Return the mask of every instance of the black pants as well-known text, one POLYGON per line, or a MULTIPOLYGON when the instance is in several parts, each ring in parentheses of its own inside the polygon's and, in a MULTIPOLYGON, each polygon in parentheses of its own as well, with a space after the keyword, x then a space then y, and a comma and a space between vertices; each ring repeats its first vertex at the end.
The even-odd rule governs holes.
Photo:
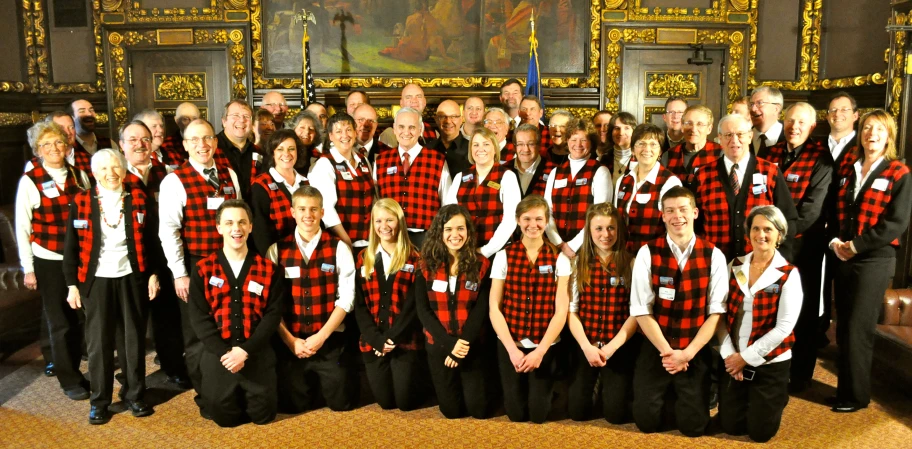
POLYGON ((826 333, 829 329, 833 318, 834 302, 835 293, 833 288, 836 274, 839 262, 833 251, 828 250, 825 254, 825 263, 823 290, 824 313, 820 321, 818 332, 818 339, 822 341, 826 337, 826 333))
POLYGON ((251 421, 256 424, 266 424, 274 420, 277 412, 276 377, 276 358, 271 346, 266 345, 258 354, 250 354, 243 368, 238 373, 232 373, 224 367, 220 361, 221 356, 208 351, 203 352, 200 363, 203 379, 203 387, 202 396, 205 400, 206 409, 211 415, 214 422, 222 427, 234 427, 251 421))
POLYGON ((790 377, 793 382, 811 382, 816 365, 820 320, 820 292, 823 257, 823 253, 806 249, 796 258, 795 265, 799 270, 804 297, 800 314, 794 329, 795 341, 792 350, 791 372, 790 377))
POLYGON ((896 258, 869 258, 839 263, 835 281, 837 321, 837 342, 839 350, 838 369, 837 400, 860 406, 867 406, 871 399, 871 373, 875 330, 885 291, 889 286, 895 270, 896 258))
POLYGON ((354 363, 354 354, 346 350, 344 334, 335 331, 324 343, 314 356, 306 358, 297 358, 286 346, 278 356, 277 377, 280 410, 287 413, 300 413, 314 408, 317 403, 318 395, 322 395, 328 407, 334 411, 348 411, 355 407, 359 394, 359 384, 354 363))
POLYGON ((46 313, 43 307, 42 308, 40 317, 39 332, 39 343, 40 351, 46 363, 53 363, 53 359, 50 338, 50 331, 46 313))
POLYGON ((789 400, 788 389, 790 366, 790 360, 769 364, 756 367, 746 366, 756 372, 753 380, 737 381, 726 373, 720 382, 720 393, 719 414, 723 430, 730 435, 748 435, 755 442, 766 442, 776 435, 779 429, 783 411, 789 400))
MULTIPOLYGON (((514 422, 520 422, 531 421, 535 423, 544 423, 551 409, 555 377, 557 354, 563 350, 562 343, 558 343, 550 347, 542 359, 540 367, 529 373, 517 373, 503 344, 497 342, 498 352, 498 362, 504 398, 504 406, 509 419, 514 422)), ((519 348, 523 353, 528 354, 534 349, 519 348)))
POLYGON ((188 371, 184 359, 184 345, 181 318, 181 309, 177 302, 182 302, 175 294, 173 278, 170 270, 164 269, 159 276, 160 288, 159 294, 150 304, 151 326, 155 350, 159 358, 161 368, 169 377, 176 376, 188 376, 188 371))
POLYGON ((379 358, 372 352, 366 352, 362 354, 368 382, 374 396, 381 408, 388 409, 398 408, 403 411, 413 410, 417 406, 419 392, 416 387, 418 351, 413 350, 404 350, 398 348, 379 358))
POLYGON ((686 436, 695 437, 703 435, 709 421, 709 393, 711 354, 709 347, 703 347, 689 363, 688 370, 673 375, 668 373, 663 366, 659 351, 647 341, 642 344, 636 363, 633 386, 634 390, 633 417, 637 426, 641 431, 649 433, 661 430, 666 394, 671 388, 677 396, 675 404, 676 427, 686 436))
MULTIPOLYGON (((192 327, 187 303, 179 299, 177 299, 178 304, 181 317, 181 321, 184 351, 184 360, 187 372, 197 396, 194 398, 198 406, 202 409, 205 403, 203 396, 203 386, 202 388, 203 377, 200 366, 203 351, 203 346, 192 327)), ((195 269, 196 265, 202 258, 193 255, 187 257, 189 258, 188 273, 195 269)))
POLYGON ((635 335, 618 349, 602 369, 590 366, 582 350, 576 345, 572 375, 569 386, 568 411, 571 419, 578 421, 591 419, 596 398, 600 393, 602 401, 603 416, 609 423, 618 424, 629 422, 633 396, 633 379, 635 362, 640 350, 642 339, 639 335, 635 335), (595 391, 597 380, 600 384, 600 391, 595 391))
POLYGON ((486 361, 491 359, 493 352, 489 343, 480 341, 472 344, 468 356, 461 360, 456 368, 449 368, 445 366, 445 359, 451 352, 431 345, 427 346, 428 365, 441 412, 446 418, 451 419, 461 418, 467 415, 477 419, 484 419, 489 416, 490 408, 490 391, 486 375, 492 371, 486 366, 486 361))
POLYGON ((42 300, 43 313, 46 318, 46 325, 48 329, 52 358, 55 364, 57 379, 62 389, 67 390, 82 386, 87 386, 86 380, 79 368, 81 359, 84 337, 79 315, 83 312, 72 309, 67 302, 68 289, 63 275, 62 261, 48 260, 35 257, 34 262, 35 274, 42 300))
POLYGON ((133 274, 117 278, 96 278, 86 298, 82 298, 86 316, 86 335, 89 357, 89 375, 91 382, 91 404, 97 406, 111 405, 112 399, 115 366, 114 362, 115 340, 119 340, 116 345, 121 370, 124 374, 124 398, 131 400, 142 400, 145 389, 145 334, 148 297, 136 297, 133 287, 133 274), (123 338, 115 338, 119 333, 123 338))

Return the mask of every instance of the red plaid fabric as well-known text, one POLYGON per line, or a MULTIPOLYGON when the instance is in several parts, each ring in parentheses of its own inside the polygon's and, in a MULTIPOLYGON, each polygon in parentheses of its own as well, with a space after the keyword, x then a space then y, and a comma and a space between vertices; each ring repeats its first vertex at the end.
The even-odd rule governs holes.
POLYGON ((335 302, 338 296, 338 268, 336 264, 336 251, 339 239, 327 232, 322 232, 318 244, 309 261, 305 262, 293 234, 276 243, 278 252, 277 264, 282 267, 300 267, 300 277, 285 280, 291 284, 286 291, 292 298, 284 300, 284 321, 290 332, 297 338, 305 338, 319 331, 329 318, 335 307, 335 302))
POLYGON ((550 159, 550 150, 552 143, 548 126, 546 126, 539 124, 540 140, 540 155, 546 159, 550 159))
MULTIPOLYGON (((92 218, 91 213, 92 203, 98 201, 97 192, 87 190, 76 194, 73 201, 77 208, 77 215, 71 220, 86 220, 87 228, 76 228, 76 233, 79 239, 79 252, 80 258, 77 274, 79 282, 85 282, 87 278, 89 263, 94 245, 94 236, 93 229, 96 224, 92 218)), ((146 196, 143 190, 125 187, 124 191, 129 195, 124 199, 124 212, 128 201, 132 207, 132 213, 129 218, 124 217, 124 223, 131 219, 132 234, 127 236, 127 243, 133 245, 139 272, 146 272, 144 240, 143 235, 148 214, 146 204, 146 196), (143 219, 138 219, 142 213, 143 219)))
MULTIPOLYGON (((751 315, 752 319, 752 328, 749 338, 748 345, 753 345, 757 340, 770 332, 776 326, 778 310, 782 289, 795 266, 787 265, 776 269, 784 273, 780 279, 766 288, 760 290, 754 295, 751 315)), ((730 294, 727 304, 727 313, 724 321, 731 336, 737 315, 743 307, 745 296, 734 276, 730 276, 730 294)), ((765 360, 769 361, 791 349, 795 342, 794 332, 791 332, 782 343, 765 356, 765 360)), ((733 269, 740 269, 744 264, 733 265, 733 269)), ((737 348, 740 352, 747 348, 737 348)), ((738 347, 738 342, 733 341, 734 345, 738 347)))
POLYGON ((535 262, 530 262, 524 245, 519 241, 505 247, 508 268, 506 278, 504 282, 503 313, 511 335, 517 342, 527 338, 536 344, 540 342, 555 312, 557 285, 555 275, 558 252, 547 244, 543 245, 535 262))
MULTIPOLYGON (((479 285, 483 279, 489 275, 490 261, 485 257, 478 255, 481 265, 479 280, 479 284, 472 285, 466 278, 465 274, 460 274, 456 282, 455 294, 433 291, 432 286, 434 282, 445 282, 449 286, 449 275, 447 266, 440 266, 435 273, 424 272, 427 279, 427 294, 430 307, 448 334, 452 336, 461 335, 463 327, 477 300, 479 285), (466 287, 474 287, 472 290, 466 287)), ((429 344, 435 344, 430 332, 425 329, 424 333, 429 344)))
MULTIPOLYGON (((270 200, 270 211, 269 218, 271 223, 275 225, 279 238, 282 239, 291 234, 297 226, 292 215, 292 208, 291 197, 286 195, 278 186, 270 173, 266 172, 254 178, 253 184, 258 185, 267 193, 270 200)), ((304 182, 304 185, 309 185, 309 180, 304 182)))
POLYGON ((504 210, 502 202, 499 196, 504 173, 508 170, 495 163, 490 172, 483 182, 479 185, 479 176, 475 165, 471 166, 467 173, 463 175, 457 194, 458 204, 462 205, 469 210, 476 228, 478 245, 482 246, 492 239, 497 226, 503 221, 504 210))
MULTIPOLYGON (((698 186, 694 193, 697 201, 697 206, 703 217, 704 228, 702 237, 720 249, 726 255, 737 253, 732 247, 731 220, 728 201, 724 186, 729 183, 728 176, 720 177, 718 170, 725 171, 723 158, 719 158, 713 163, 704 166, 695 175, 698 186)), ((774 205, 773 193, 775 189, 778 167, 768 161, 756 158, 756 173, 766 175, 765 191, 755 195, 751 190, 753 186, 751 175, 746 173, 745 179, 741 181, 742 189, 746 189, 744 213, 745 218, 754 207, 764 205, 774 205)), ((753 250, 746 237, 743 250, 745 254, 753 250)))
MULTIPOLYGON (((854 190, 856 173, 853 168, 850 176, 841 181, 837 204, 837 214, 839 221, 839 234, 842 241, 849 241, 876 225, 884 215, 891 200, 894 183, 904 176, 908 176, 910 172, 909 168, 902 162, 898 160, 880 162, 889 164, 874 180, 868 180, 869 187, 859 194, 857 198, 852 199, 854 190), (884 190, 872 189, 872 183, 880 180, 887 180, 887 185, 884 190)), ((899 239, 894 239, 890 244, 898 248, 900 244, 899 239)))
POLYGON ((149 174, 147 180, 147 184, 143 182, 141 178, 133 173, 128 171, 124 180, 124 185, 126 190, 133 189, 139 189, 146 193, 147 201, 151 195, 151 200, 157 203, 160 190, 160 185, 165 176, 168 174, 167 169, 164 164, 153 158, 151 167, 149 169, 149 174))
POLYGON ((842 156, 837 162, 837 164, 834 168, 833 176, 834 180, 840 180, 849 177, 854 171, 854 164, 859 160, 859 148, 857 145, 850 148, 844 148, 842 156))
POLYGON ((689 345, 706 319, 708 307, 708 294, 711 270, 711 263, 713 244, 698 237, 682 273, 664 235, 650 243, 652 283, 655 295, 653 314, 670 346, 674 349, 684 349, 689 345), (660 288, 670 288, 674 290, 674 300, 669 301, 659 298, 660 288))
POLYGON ((426 147, 425 143, 430 143, 430 141, 439 137, 436 131, 436 127, 432 124, 428 122, 423 122, 424 128, 422 138, 426 141, 421 145, 426 147))
POLYGON ((329 159, 335 172, 336 180, 335 186, 337 198, 336 209, 342 224, 352 242, 369 239, 371 220, 371 210, 374 198, 374 186, 368 163, 365 159, 361 159, 357 167, 352 171, 344 160, 338 161, 333 158, 331 153, 327 152, 322 156, 329 159))
POLYGON ((700 168, 718 159, 722 156, 721 146, 715 142, 707 141, 703 149, 698 152, 692 159, 689 167, 685 166, 684 161, 685 143, 682 143, 668 150, 668 163, 665 168, 684 182, 685 185, 692 183, 696 171, 700 168))
MULTIPOLYGON (((410 271, 399 270, 394 276, 390 293, 389 315, 387 324, 388 328, 392 328, 401 311, 403 303, 414 283, 420 257, 418 253, 413 250, 405 264, 411 267, 410 271)), ((380 325, 381 288, 379 278, 376 274, 363 283, 362 295, 376 325, 380 325)), ((404 336, 401 340, 396 342, 396 347, 406 350, 418 350, 421 346, 420 331, 416 330, 413 334, 404 336)), ((360 252, 356 264, 356 275, 361 275, 361 273, 370 272, 374 267, 364 267, 363 257, 365 249, 360 252)), ((369 352, 374 349, 362 337, 359 341, 360 352, 369 352)))
MULTIPOLYGON (((91 159, 92 155, 77 141, 74 150, 74 167, 79 169, 86 173, 90 176, 93 176, 91 168, 91 159)), ((104 148, 99 146, 96 148, 104 148)))
POLYGON ((784 168, 786 152, 786 143, 779 143, 769 148, 767 160, 777 165, 782 171, 794 202, 797 206, 804 196, 809 185, 813 170, 817 161, 824 157, 829 155, 829 149, 819 142, 814 140, 808 140, 795 160, 793 160, 789 167, 784 168))
POLYGON ((508 140, 505 145, 500 152, 500 163, 505 164, 510 162, 514 160, 516 155, 515 144, 511 141, 508 140))
POLYGON ((590 264, 590 286, 579 291, 579 308, 578 315, 582 324, 589 342, 594 344, 598 342, 607 343, 616 336, 630 315, 630 294, 629 285, 630 279, 626 279, 618 275, 615 263, 610 263, 607 272, 602 266, 601 262, 594 257, 590 264))
MULTIPOLYGON (((218 252, 214 252, 197 263, 197 270, 205 285, 205 297, 211 308, 210 312, 221 331, 220 337, 226 341, 232 337, 232 323, 231 308, 232 296, 231 291, 233 287, 229 282, 224 268, 218 260, 218 252)), ((277 267, 273 263, 257 254, 252 254, 253 259, 243 285, 241 295, 243 315, 241 320, 243 324, 243 334, 245 339, 250 338, 258 322, 262 319, 270 289, 270 281, 277 267), (251 292, 249 286, 252 281, 257 283, 264 288, 260 295, 251 292)))
POLYGON ((32 211, 31 230, 30 241, 52 252, 62 254, 69 210, 69 201, 82 190, 77 183, 77 176, 81 176, 81 171, 67 164, 66 165, 69 170, 63 190, 58 187, 51 176, 40 163, 33 162, 33 168, 24 174, 32 181, 40 193, 40 206, 32 211), (44 192, 45 189, 57 192, 58 196, 50 199, 44 192))
POLYGON ((643 245, 665 234, 665 228, 659 206, 661 189, 673 175, 670 171, 660 166, 655 184, 645 181, 634 196, 635 181, 633 176, 629 174, 622 178, 618 194, 619 198, 618 203, 619 209, 626 210, 627 204, 631 205, 629 211, 624 215, 627 221, 627 229, 628 233, 627 250, 634 254, 643 245), (644 202, 640 202, 637 197, 644 195, 641 199, 647 195, 650 197, 644 202))
POLYGON ((441 207, 442 199, 438 192, 444 165, 446 161, 445 156, 441 153, 423 148, 415 160, 410 161, 409 175, 405 175, 398 149, 385 150, 376 156, 377 184, 381 198, 391 198, 397 201, 403 208, 409 228, 428 230, 437 211, 441 207))
MULTIPOLYGON (((218 147, 216 147, 213 157, 217 165, 228 167, 232 167, 229 160, 225 154, 225 150, 218 147)), ((251 181, 256 178, 263 168, 262 157, 259 162, 254 158, 251 163, 250 174, 249 178, 251 181)), ((253 151, 257 154, 261 154, 256 146, 257 145, 252 145, 249 151, 253 151)), ((244 190, 245 192, 249 192, 249 188, 244 190)))
POLYGON ((552 212, 558 232, 563 240, 567 241, 585 227, 585 216, 588 206, 594 202, 592 190, 592 185, 596 172, 600 165, 597 160, 590 158, 580 170, 575 177, 571 176, 570 162, 568 161, 560 165, 551 172, 555 179, 555 183, 565 180, 567 184, 564 188, 552 188, 551 194, 552 212))
MULTIPOLYGON (((536 175, 531 181, 525 192, 523 192, 523 197, 534 194, 543 196, 547 183, 548 176, 555 167, 555 166, 551 161, 544 159, 540 159, 539 166, 536 171, 536 175)), ((517 180, 519 183, 519 171, 516 167, 516 161, 515 159, 503 164, 503 167, 513 171, 517 175, 517 180)))
MULTIPOLYGON (((180 166, 189 158, 183 147, 182 138, 180 135, 172 135, 165 138, 159 149, 162 154, 162 158, 161 163, 168 166, 180 166)), ((153 158, 157 159, 157 155, 156 157, 153 152, 153 158)))
POLYGON ((233 185, 227 166, 216 162, 217 174, 220 184, 220 188, 218 192, 207 182, 207 179, 188 162, 173 172, 179 179, 185 190, 187 198, 184 210, 183 226, 181 228, 181 238, 189 254, 199 257, 204 257, 222 248, 223 239, 216 229, 216 209, 208 209, 207 198, 220 195, 226 200, 237 198, 236 186, 233 185), (232 193, 225 193, 226 188, 230 188, 232 193))

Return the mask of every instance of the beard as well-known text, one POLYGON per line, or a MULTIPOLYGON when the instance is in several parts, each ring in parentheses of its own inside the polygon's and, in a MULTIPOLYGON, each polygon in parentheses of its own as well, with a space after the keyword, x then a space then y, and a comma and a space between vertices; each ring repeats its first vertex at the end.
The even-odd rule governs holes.
POLYGON ((95 117, 89 116, 84 116, 79 118, 79 122, 80 126, 84 131, 89 132, 94 132, 96 124, 96 120, 95 117))

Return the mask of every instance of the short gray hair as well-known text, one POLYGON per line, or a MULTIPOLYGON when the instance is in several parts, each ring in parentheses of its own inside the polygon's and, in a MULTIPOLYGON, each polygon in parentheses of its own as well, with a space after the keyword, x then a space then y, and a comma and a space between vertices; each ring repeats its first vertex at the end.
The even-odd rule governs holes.
POLYGON ((772 223, 779 233, 780 234, 779 241, 775 244, 778 246, 784 239, 788 232, 788 225, 786 219, 780 210, 776 206, 768 205, 754 207, 748 215, 746 222, 748 233, 752 226, 753 220, 757 215, 762 216, 772 223))
POLYGON ((485 116, 490 113, 497 113, 501 115, 505 122, 509 122, 510 118, 506 111, 501 108, 497 107, 491 107, 485 112, 485 116))
POLYGON ((766 93, 769 98, 771 103, 775 103, 779 105, 781 110, 784 100, 783 96, 780 90, 777 88, 769 86, 761 86, 752 90, 751 97, 752 97, 756 94, 762 93, 766 93))
POLYGON ((401 107, 396 113, 394 118, 394 122, 398 121, 399 116, 407 113, 414 114, 419 117, 419 122, 423 122, 423 118, 421 112, 413 108, 409 107, 401 107))
POLYGON ((717 134, 722 134, 723 125, 728 122, 734 120, 739 120, 747 124, 750 129, 752 125, 749 119, 738 114, 729 114, 722 117, 719 121, 717 129, 717 134))
POLYGON ((561 109, 553 112, 550 117, 549 121, 549 125, 553 122, 554 118, 560 116, 567 117, 568 121, 574 118, 574 117, 570 112, 566 110, 561 109))
POLYGON ((99 149, 91 158, 91 169, 93 174, 97 171, 102 163, 109 159, 117 160, 121 167, 125 170, 127 169, 127 163, 122 153, 110 148, 106 148, 104 149, 99 149))
POLYGON ((806 102, 799 102, 792 104, 784 111, 787 116, 789 112, 794 109, 803 109, 810 114, 810 118, 816 123, 817 117, 816 109, 810 104, 806 102))
POLYGON ((148 117, 157 116, 158 118, 163 120, 162 115, 156 110, 149 108, 140 111, 133 116, 133 121, 143 121, 148 117))

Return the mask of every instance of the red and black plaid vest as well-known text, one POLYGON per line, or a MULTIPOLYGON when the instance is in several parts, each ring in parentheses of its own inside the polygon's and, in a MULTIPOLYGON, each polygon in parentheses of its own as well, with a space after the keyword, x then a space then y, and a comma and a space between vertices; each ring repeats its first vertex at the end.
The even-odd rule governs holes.
MULTIPOLYGON (((158 150, 162 153, 162 160, 160 161, 162 164, 176 168, 183 164, 188 158, 187 153, 183 150, 182 140, 179 135, 166 136, 158 150)), ((153 151, 153 159, 157 159, 157 157, 153 151)))
POLYGON ((706 319, 708 308, 708 300, 713 244, 698 237, 690 256, 682 273, 667 241, 664 236, 649 243, 651 258, 651 281, 655 295, 653 307, 653 314, 670 346, 674 349, 684 349, 689 345, 706 319), (660 299, 660 288, 669 288, 674 290, 674 300, 660 299))
MULTIPOLYGON (((77 214, 72 220, 84 220, 88 226, 75 228, 79 241, 79 264, 77 274, 79 282, 86 282, 89 264, 94 244, 94 238, 93 229, 96 224, 92 219, 91 215, 92 201, 98 202, 97 192, 89 190, 78 193, 74 198, 74 203, 77 208, 77 214)), ((146 196, 142 189, 134 189, 124 186, 124 192, 130 197, 123 200, 131 202, 132 210, 132 217, 124 217, 121 225, 126 227, 126 221, 131 220, 132 235, 128 237, 128 241, 132 237, 139 271, 146 272, 145 252, 143 235, 148 214, 146 204, 146 196)), ((112 220, 117 211, 110 211, 112 220)))
MULTIPOLYGON (((752 345, 760 338, 767 334, 775 328, 777 320, 777 316, 782 289, 794 268, 791 264, 776 269, 784 273, 776 282, 765 288, 754 293, 751 317, 752 317, 752 326, 749 338, 748 345, 752 345)), ((727 312, 725 322, 730 336, 732 332, 737 315, 743 306, 745 296, 735 276, 730 275, 730 293, 727 305, 727 312)), ((767 362, 791 349, 795 341, 794 332, 792 332, 780 344, 764 357, 767 362)), ((739 353, 747 348, 738 348, 739 342, 732 340, 739 353)), ((743 265, 738 264, 731 267, 738 272, 743 265)))
POLYGON ((859 148, 857 145, 850 148, 844 148, 843 153, 840 158, 836 161, 836 166, 834 167, 833 176, 834 182, 839 182, 838 180, 849 177, 854 171, 854 164, 859 158, 859 148))
MULTIPOLYGON (((704 228, 702 237, 728 255, 730 250, 732 255, 737 253, 737 248, 730 248, 732 243, 731 228, 732 216, 731 218, 725 187, 729 182, 727 175, 723 178, 718 175, 720 171, 724 172, 724 158, 720 158, 715 162, 705 166, 698 171, 695 176, 699 187, 694 193, 697 199, 697 205, 703 217, 704 228)), ((745 197, 744 217, 746 217, 755 206, 774 205, 773 195, 775 190, 778 167, 764 159, 756 158, 756 168, 754 173, 766 175, 766 183, 762 192, 754 194, 752 190, 754 186, 752 176, 745 175, 745 179, 741 180, 741 188, 745 197)), ((749 239, 745 238, 745 246, 743 250, 745 254, 752 251, 749 239)))
MULTIPOLYGON (((393 279, 390 294, 389 314, 387 324, 387 328, 392 328, 400 313, 404 302, 409 290, 413 287, 420 257, 417 252, 412 252, 403 267, 393 275, 393 279)), ((380 326, 381 287, 378 273, 374 272, 369 279, 363 282, 362 295, 375 324, 380 326)), ((401 340, 396 342, 396 347, 406 350, 415 350, 421 347, 420 331, 416 330, 413 334, 405 335, 401 340)), ((365 267, 363 259, 365 248, 359 253, 356 265, 356 274, 364 279, 365 273, 373 272, 373 267, 365 267)), ((359 342, 360 352, 369 352, 375 349, 382 352, 382 348, 372 348, 362 337, 359 342)), ((380 260, 379 255, 376 260, 380 260)))
POLYGON ((183 226, 181 228, 181 238, 189 254, 199 257, 205 257, 223 247, 223 239, 216 229, 216 210, 208 208, 207 202, 209 197, 220 196, 227 200, 237 198, 237 189, 233 184, 227 165, 215 164, 220 185, 219 192, 207 182, 207 178, 198 172, 189 161, 173 172, 179 179, 185 190, 187 198, 184 210, 183 226))
POLYGON ((691 184, 696 171, 700 168, 718 159, 722 156, 721 146, 715 142, 707 141, 703 149, 698 152, 691 160, 690 167, 686 167, 684 161, 685 143, 682 143, 668 150, 668 163, 665 168, 680 179, 686 184, 691 184))
MULTIPOLYGON (((74 148, 74 161, 73 166, 86 173, 92 176, 91 165, 91 159, 92 155, 77 141, 74 148)), ((100 143, 95 146, 99 149, 103 148, 100 143)))
POLYGON ((626 279, 618 274, 614 262, 610 263, 607 272, 597 257, 593 257, 590 266, 590 285, 580 290, 578 294, 579 306, 578 315, 590 343, 607 343, 616 336, 630 315, 630 279, 626 279))
POLYGON ((475 165, 471 166, 467 173, 463 175, 457 194, 458 204, 465 206, 471 214, 476 228, 478 245, 482 246, 491 240, 497 227, 503 220, 503 204, 500 198, 500 192, 503 176, 507 169, 495 163, 491 170, 480 186, 478 183, 480 179, 475 165))
POLYGON ((546 126, 539 124, 540 151, 540 155, 546 159, 550 159, 550 151, 552 143, 548 126, 546 126))
POLYGON ((423 147, 415 161, 410 161, 410 167, 409 174, 405 175, 398 149, 390 149, 382 152, 376 156, 377 183, 381 198, 391 198, 397 201, 403 208, 409 228, 427 230, 442 203, 439 190, 443 167, 446 162, 444 154, 423 147))
MULTIPOLYGON (((219 252, 214 252, 198 262, 197 269, 201 279, 205 284, 205 298, 211 308, 210 312, 221 331, 220 337, 224 340, 232 338, 232 327, 231 304, 232 298, 231 291, 233 287, 228 281, 227 274, 218 259, 219 252)), ((243 316, 242 318, 244 339, 249 338, 262 318, 271 286, 270 282, 277 267, 273 263, 257 254, 247 256, 255 258, 251 263, 241 291, 243 316), (251 292, 249 286, 252 281, 263 287, 261 294, 251 292)))
POLYGON ((665 234, 666 230, 662 218, 660 207, 660 195, 662 187, 674 174, 660 165, 657 173, 655 185, 647 180, 640 186, 635 195, 633 193, 635 186, 634 177, 629 173, 622 178, 619 188, 618 209, 625 210, 629 203, 631 208, 624 215, 627 221, 627 229, 628 233, 627 250, 632 253, 636 253, 643 245, 665 234))
POLYGON ((329 151, 322 156, 328 159, 334 169, 336 180, 335 185, 337 198, 336 209, 342 224, 352 242, 369 239, 371 220, 371 210, 374 198, 374 188, 369 166, 367 160, 362 158, 357 166, 352 172, 345 160, 338 161, 333 158, 329 151))
POLYGON ((557 285, 556 275, 558 252, 546 243, 542 247, 534 263, 530 262, 523 241, 517 241, 505 247, 508 269, 505 281, 502 308, 510 333, 517 342, 527 338, 537 345, 541 341, 555 312, 557 285))
POLYGON ((40 206, 32 212, 30 242, 34 243, 54 253, 62 254, 64 246, 64 240, 66 232, 66 225, 69 213, 69 201, 82 190, 78 183, 83 181, 78 179, 82 172, 65 163, 68 172, 63 191, 58 187, 51 176, 40 163, 33 162, 33 168, 24 174, 32 181, 40 193, 40 206), (54 198, 48 197, 45 191, 56 191, 58 196, 54 198))
MULTIPOLYGON (((253 152, 250 170, 250 176, 249 178, 251 181, 257 177, 260 172, 260 169, 264 166, 262 160, 263 157, 256 145, 251 145, 248 151, 253 152)), ((225 152, 222 148, 216 147, 214 150, 213 158, 217 165, 223 165, 227 167, 233 167, 225 154, 225 152)), ((248 188, 244 190, 249 192, 249 187, 250 186, 244 186, 248 188)))
MULTIPOLYGON (((523 197, 528 196, 533 194, 543 196, 547 183, 548 177, 555 166, 550 160, 542 159, 539 160, 539 166, 536 170, 537 174, 540 170, 540 175, 534 176, 530 181, 529 185, 523 195, 523 197), (544 168, 540 168, 543 164, 544 168)), ((515 159, 504 164, 503 167, 512 170, 516 174, 518 184, 520 181, 519 171, 516 167, 516 161, 515 159)), ((522 189, 521 183, 519 188, 522 189)))
MULTIPOLYGON (((157 203, 160 190, 160 185, 164 178, 168 174, 166 165, 152 158, 152 160, 147 179, 147 183, 144 183, 140 177, 128 170, 124 180, 125 190, 134 189, 142 190, 146 194, 147 199, 157 203)), ((157 213, 157 208, 152 212, 157 213)))
POLYGON ((512 141, 507 141, 504 147, 500 152, 500 158, 499 162, 502 164, 506 164, 515 159, 516 153, 515 149, 515 145, 512 141))
MULTIPOLYGON (((439 138, 435 128, 431 123, 427 122, 423 122, 423 131, 422 136, 426 143, 430 143, 430 141, 439 138)), ((427 145, 422 144, 423 147, 427 145)))
MULTIPOLYGON (((464 325, 476 303, 480 285, 485 277, 489 276, 490 260, 478 254, 477 258, 481 263, 478 283, 473 283, 467 280, 465 274, 461 273, 457 278, 455 293, 451 294, 449 290, 449 267, 441 265, 434 273, 424 272, 427 279, 427 293, 430 308, 434 313, 446 331, 448 335, 455 336, 461 335, 464 325), (447 289, 443 293, 432 289, 434 283, 445 283, 447 289)), ((425 329, 424 333, 429 344, 435 344, 432 335, 425 329)))
MULTIPOLYGON (((867 181, 868 187, 854 199, 853 195, 856 175, 854 168, 848 177, 842 179, 838 197, 837 208, 839 223, 839 235, 841 240, 849 241, 860 235, 865 231, 875 226, 886 213, 887 207, 892 199, 892 191, 895 183, 901 178, 910 174, 909 168, 899 160, 889 161, 884 160, 880 164, 887 164, 886 168, 873 179, 867 181), (882 181, 887 181, 883 190, 873 188, 873 183, 882 181)), ((889 243, 895 247, 900 247, 898 238, 889 243)))
POLYGON ((829 150, 816 140, 807 140, 797 157, 788 168, 783 167, 786 155, 786 143, 779 143, 769 148, 767 160, 777 165, 783 173, 794 203, 797 205, 802 200, 809 185, 813 170, 815 165, 821 158, 829 156, 829 150))
POLYGON ((589 158, 574 178, 571 174, 570 161, 559 166, 551 172, 555 184, 561 181, 566 181, 566 186, 561 188, 552 188, 551 194, 552 212, 558 232, 563 240, 569 240, 585 227, 585 215, 589 205, 594 203, 594 198, 592 190, 595 175, 600 165, 597 160, 589 158))
POLYGON ((335 307, 335 302, 338 297, 338 275, 339 269, 336 265, 336 251, 339 239, 328 232, 321 232, 320 240, 309 261, 305 263, 295 237, 294 233, 276 243, 278 254, 277 263, 286 270, 286 280, 290 285, 285 294, 291 296, 284 301, 284 321, 290 332, 297 338, 305 338, 319 331, 329 318, 335 307), (288 267, 300 267, 300 275, 296 278, 288 278, 288 267))
MULTIPOLYGON (((276 181, 268 171, 254 178, 253 183, 260 186, 268 195, 270 202, 269 220, 275 226, 280 240, 291 234, 297 226, 292 215, 292 208, 291 197, 286 195, 279 187, 276 181)), ((306 180, 303 185, 309 185, 309 180, 306 180)))

